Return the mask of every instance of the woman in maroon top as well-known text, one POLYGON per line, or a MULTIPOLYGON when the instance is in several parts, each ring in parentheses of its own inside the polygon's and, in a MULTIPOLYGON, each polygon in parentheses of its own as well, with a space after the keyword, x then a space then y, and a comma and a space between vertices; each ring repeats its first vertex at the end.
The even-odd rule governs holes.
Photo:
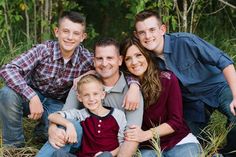
POLYGON ((144 111, 142 128, 134 125, 132 126, 125 132, 126 140, 133 141, 141 142, 140 149, 143 157, 153 157, 157 156, 155 151, 151 149, 153 147, 148 141, 158 136, 160 139, 160 146, 162 151, 162 155, 166 157, 177 157, 181 156, 192 157, 199 157, 201 153, 201 147, 195 136, 191 133, 184 121, 183 117, 182 104, 182 97, 177 78, 172 72, 168 71, 159 71, 153 62, 148 54, 152 54, 140 45, 138 40, 134 38, 130 38, 123 43, 121 47, 121 53, 124 58, 123 65, 125 70, 138 77, 141 84, 141 88, 145 102, 145 107, 144 111))

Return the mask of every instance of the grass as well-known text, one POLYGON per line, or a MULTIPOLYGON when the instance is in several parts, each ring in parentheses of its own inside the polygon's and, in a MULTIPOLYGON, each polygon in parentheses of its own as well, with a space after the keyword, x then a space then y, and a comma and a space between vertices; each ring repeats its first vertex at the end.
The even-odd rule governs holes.
MULTIPOLYGON (((214 153, 217 153, 218 149, 222 147, 223 146, 225 142, 225 138, 229 130, 230 129, 225 127, 226 121, 226 117, 218 112, 214 112, 211 118, 211 120, 208 126, 203 130, 207 136, 207 138, 202 140, 204 140, 206 144, 203 147, 204 155, 201 156, 211 157, 214 153)), ((37 143, 32 137, 32 131, 35 125, 35 121, 29 120, 24 119, 23 124, 24 122, 24 126, 26 141, 26 145, 24 148, 12 149, 7 149, 3 147, 2 146, 2 139, 0 135, 0 156, 7 157, 31 157, 35 156, 35 155, 41 147, 43 143, 37 143)), ((152 140, 153 148, 157 153, 158 157, 159 156, 161 155, 161 151, 159 145, 159 140, 152 140)), ((141 157, 141 155, 139 151, 137 151, 137 156, 141 157)))

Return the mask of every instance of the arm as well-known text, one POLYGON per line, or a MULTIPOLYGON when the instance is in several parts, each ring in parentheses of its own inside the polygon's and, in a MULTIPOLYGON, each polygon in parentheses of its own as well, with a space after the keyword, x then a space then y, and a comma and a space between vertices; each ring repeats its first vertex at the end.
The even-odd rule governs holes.
POLYGON ((76 143, 77 141, 77 137, 76 130, 73 124, 68 120, 63 117, 61 117, 63 116, 57 113, 53 113, 48 116, 49 121, 53 122, 54 123, 65 127, 66 129, 66 137, 65 137, 67 142, 72 143, 76 143))
POLYGON ((132 110, 130 111, 137 109, 139 107, 140 101, 139 102, 140 98, 140 91, 139 82, 134 78, 130 76, 127 76, 126 79, 129 86, 129 89, 126 94, 123 101, 123 107, 127 110, 132 110))
POLYGON ((119 151, 120 147, 117 147, 117 148, 109 152, 113 155, 111 156, 114 156, 115 157, 115 155, 116 157, 119 151))
POLYGON ((235 113, 236 105, 236 72, 234 67, 232 64, 223 69, 223 73, 225 77, 225 78, 227 81, 232 92, 233 98, 233 99, 230 105, 230 109, 233 115, 236 116, 236 111, 235 113))
POLYGON ((158 126, 145 131, 144 131, 138 126, 134 125, 129 128, 125 133, 125 139, 129 141, 143 142, 151 139, 155 137, 154 136, 160 137, 168 135, 173 133, 174 131, 172 127, 166 123, 162 123, 162 124, 158 126))
POLYGON ((48 140, 49 142, 54 148, 59 149, 65 145, 66 143, 66 133, 64 129, 60 128, 58 128, 56 124, 51 122, 50 121, 48 132, 48 137, 49 135, 48 140))
MULTIPOLYGON (((118 132, 118 137, 120 144, 120 149, 117 156, 120 157, 130 157, 134 155, 132 154, 135 154, 138 147, 138 144, 140 143, 133 141, 129 141, 125 140, 124 142, 124 131, 126 128, 127 124, 125 114, 122 112, 123 113, 119 114, 121 117, 119 122, 118 123, 120 127, 119 134, 118 132)), ((118 116, 119 115, 115 116, 118 117, 118 116)))
POLYGON ((8 87, 9 87, 29 101, 36 95, 35 91, 29 86, 27 85, 26 80, 25 78, 32 73, 34 69, 37 65, 42 59, 43 53, 42 55, 42 51, 46 54, 44 51, 47 51, 44 49, 46 49, 45 45, 41 44, 40 44, 17 57, 9 63, 4 66, 0 69, 0 75, 5 81, 8 87))

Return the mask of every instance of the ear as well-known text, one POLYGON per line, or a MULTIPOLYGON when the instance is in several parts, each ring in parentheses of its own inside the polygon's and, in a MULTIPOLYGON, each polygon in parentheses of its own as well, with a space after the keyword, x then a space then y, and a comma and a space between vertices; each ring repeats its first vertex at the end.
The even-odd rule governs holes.
POLYGON ((77 99, 81 102, 82 102, 82 99, 79 93, 75 94, 77 95, 77 99))
POLYGON ((59 28, 57 27, 54 28, 54 33, 57 38, 58 36, 59 28))
POLYGON ((160 27, 160 29, 162 33, 160 34, 164 35, 166 32, 166 25, 162 24, 160 27))
POLYGON ((123 61, 123 56, 121 54, 119 57, 119 66, 121 66, 123 61))
POLYGON ((87 33, 83 33, 82 36, 80 43, 81 42, 83 42, 87 37, 87 33))
POLYGON ((103 100, 105 98, 106 94, 106 92, 104 91, 102 91, 102 96, 101 96, 103 100))

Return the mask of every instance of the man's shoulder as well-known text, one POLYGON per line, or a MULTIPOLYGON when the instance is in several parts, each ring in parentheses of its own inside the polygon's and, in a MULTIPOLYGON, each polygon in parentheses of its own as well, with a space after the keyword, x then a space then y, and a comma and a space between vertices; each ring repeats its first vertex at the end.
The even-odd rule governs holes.
POLYGON ((185 32, 177 32, 168 34, 166 35, 169 35, 173 38, 191 38, 195 36, 194 34, 185 32))

